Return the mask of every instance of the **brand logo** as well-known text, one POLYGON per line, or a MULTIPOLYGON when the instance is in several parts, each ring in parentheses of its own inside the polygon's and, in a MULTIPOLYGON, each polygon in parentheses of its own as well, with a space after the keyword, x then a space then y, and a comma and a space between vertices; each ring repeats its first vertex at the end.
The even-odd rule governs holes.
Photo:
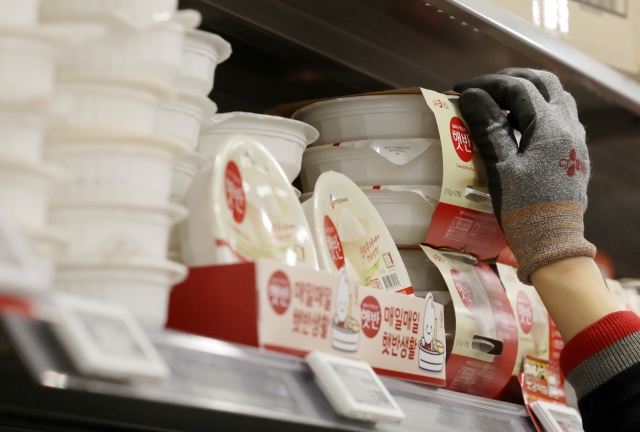
POLYGON ((330 253, 333 262, 336 268, 339 269, 345 266, 344 254, 341 242, 336 228, 329 216, 325 215, 324 220, 324 230, 327 247, 330 253))
POLYGON ((379 332, 382 317, 381 314, 381 306, 374 296, 368 296, 363 299, 360 305, 361 323, 361 327, 364 334, 369 338, 375 337, 379 332))
POLYGON ((458 292, 461 299, 465 306, 469 311, 473 310, 475 306, 473 293, 468 283, 459 271, 452 269, 451 274, 455 287, 458 292))
POLYGON ((232 160, 227 164, 224 183, 227 205, 232 214, 233 218, 237 223, 241 223, 243 221, 245 214, 245 208, 246 204, 241 175, 237 166, 232 160))
POLYGON ((533 324, 533 309, 530 301, 528 297, 524 291, 519 291, 517 297, 517 312, 519 323, 521 328, 525 334, 529 334, 531 332, 533 324))
POLYGON ((291 286, 288 278, 284 272, 280 271, 276 271, 269 280, 267 289, 268 291, 269 303, 275 312, 280 315, 284 314, 288 309, 291 299, 291 286))
POLYGON ((468 129, 459 117, 453 117, 450 122, 450 135, 456 152, 462 161, 469 162, 473 156, 473 144, 468 129))
POLYGON ((332 209, 335 209, 335 205, 338 204, 349 201, 347 200, 349 199, 345 197, 343 198, 337 198, 330 194, 329 196, 332 209))
POLYGON ((559 160, 559 166, 564 169, 569 177, 572 177, 578 172, 586 176, 587 170, 586 165, 579 159, 577 157, 577 153, 575 149, 571 149, 569 154, 569 158, 559 160))

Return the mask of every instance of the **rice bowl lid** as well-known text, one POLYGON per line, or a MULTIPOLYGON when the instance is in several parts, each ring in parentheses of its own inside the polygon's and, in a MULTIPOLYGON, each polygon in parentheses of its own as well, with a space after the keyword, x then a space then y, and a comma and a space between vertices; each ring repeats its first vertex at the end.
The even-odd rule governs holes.
MULTIPOLYGON (((437 185, 376 185, 372 186, 359 186, 372 203, 379 202, 416 203, 426 202, 435 208, 438 205, 441 192, 441 186, 437 185)), ((300 195, 299 199, 302 203, 312 197, 314 192, 305 192, 300 195)))
MULTIPOLYGON (((197 45, 204 45, 207 47, 213 47, 216 52, 215 60, 216 64, 220 64, 229 58, 232 52, 231 44, 218 35, 206 31, 194 29, 187 32, 187 37, 185 43, 185 50, 188 51, 193 49, 197 45)), ((203 51, 204 54, 207 49, 202 49, 198 51, 203 51)))
POLYGON ((361 285, 389 291, 403 291, 409 294, 413 293, 410 280, 397 248, 390 234, 378 212, 362 190, 346 176, 329 170, 319 177, 313 195, 305 204, 306 208, 312 210, 313 228, 321 268, 336 273, 341 267, 346 267, 347 274, 361 285))
POLYGON ((205 120, 202 125, 201 131, 201 135, 205 135, 210 132, 223 132, 227 130, 230 132, 251 134, 252 132, 259 133, 266 130, 272 130, 292 135, 301 135, 306 141, 307 146, 317 140, 319 136, 319 132, 311 126, 301 121, 275 116, 245 112, 228 112, 230 113, 217 114, 205 120))
POLYGON ((218 258, 244 261, 262 258, 275 258, 289 265, 318 269, 317 257, 310 229, 300 204, 282 169, 268 151, 252 137, 243 135, 234 135, 216 154, 213 164, 213 173, 210 203, 212 207, 214 239, 218 258))
POLYGON ((328 144, 310 146, 305 152, 305 160, 314 157, 326 157, 327 152, 342 151, 336 149, 353 149, 357 152, 360 150, 367 152, 372 150, 389 161, 397 165, 404 165, 421 156, 426 157, 434 157, 438 159, 442 159, 442 148, 440 139, 424 138, 404 138, 400 139, 378 139, 350 141, 328 144))
POLYGON ((325 119, 358 114, 371 114, 391 112, 423 112, 426 114, 433 115, 421 94, 397 94, 395 95, 374 95, 346 97, 332 99, 315 102, 305 106, 297 110, 293 113, 292 118, 310 122, 320 121, 325 119))
POLYGON ((419 203, 426 202, 434 208, 438 205, 440 198, 442 187, 439 185, 376 185, 372 186, 363 186, 361 187, 369 199, 376 202, 419 203))

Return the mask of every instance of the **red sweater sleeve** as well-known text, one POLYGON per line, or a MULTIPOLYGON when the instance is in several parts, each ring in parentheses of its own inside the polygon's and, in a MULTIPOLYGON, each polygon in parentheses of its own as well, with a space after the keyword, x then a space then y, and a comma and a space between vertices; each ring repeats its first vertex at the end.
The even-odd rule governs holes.
POLYGON ((640 412, 640 317, 632 312, 625 311, 609 314, 585 329, 568 342, 561 354, 560 365, 564 375, 575 389, 584 423, 585 431, 616 430, 640 430, 640 415, 634 413, 640 412))

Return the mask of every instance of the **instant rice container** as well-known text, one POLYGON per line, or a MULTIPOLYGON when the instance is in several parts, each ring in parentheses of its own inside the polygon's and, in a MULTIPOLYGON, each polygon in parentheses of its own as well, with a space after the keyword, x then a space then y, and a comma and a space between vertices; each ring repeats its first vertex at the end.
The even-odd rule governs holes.
POLYGON ((214 85, 215 71, 217 65, 228 59, 231 54, 231 45, 218 35, 202 30, 188 30, 185 38, 181 61, 181 67, 173 87, 179 92, 195 95, 206 96, 212 91, 214 85))
POLYGON ((421 137, 439 139, 439 134, 435 117, 420 93, 416 95, 378 95, 338 98, 316 102, 299 109, 293 114, 292 118, 308 123, 318 130, 320 135, 316 145, 329 144, 370 139, 404 139, 421 137))
POLYGON ((362 187, 363 190, 382 218, 396 244, 414 245, 425 242, 432 218, 440 198, 441 186, 412 185, 408 186, 402 185, 400 186, 382 186, 362 187))
POLYGON ((361 285, 383 290, 413 294, 413 289, 410 280, 394 241, 380 216, 363 191, 344 175, 333 172, 325 172, 318 180, 313 196, 302 204, 314 238, 321 268, 331 272, 338 272, 342 267, 346 267, 347 275, 355 280, 361 285))
POLYGON ((443 171, 442 149, 440 140, 427 138, 414 138, 412 139, 382 139, 345 142, 311 147, 306 150, 302 158, 302 166, 301 177, 303 192, 312 191, 319 176, 326 171, 334 171, 342 173, 359 186, 380 185, 442 185, 443 171))
POLYGON ((227 143, 220 148, 214 159, 203 167, 195 177, 183 202, 188 207, 191 216, 181 226, 181 235, 183 259, 188 266, 197 266, 243 262, 263 258, 274 258, 290 265, 318 269, 317 258, 311 233, 300 204, 284 173, 274 158, 255 138, 244 135, 230 136, 227 143))
POLYGON ((198 147, 198 151, 206 156, 213 157, 217 151, 233 134, 246 134, 252 136, 269 151, 280 165, 290 183, 300 174, 303 153, 308 145, 316 140, 318 136, 317 131, 307 124, 294 120, 273 116, 244 112, 233 112, 229 113, 218 114, 203 122, 198 147))

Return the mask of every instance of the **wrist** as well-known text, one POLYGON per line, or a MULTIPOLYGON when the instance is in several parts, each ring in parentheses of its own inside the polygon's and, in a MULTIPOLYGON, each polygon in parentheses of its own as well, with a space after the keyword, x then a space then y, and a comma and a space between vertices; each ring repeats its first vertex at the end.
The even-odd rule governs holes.
POLYGON ((609 314, 619 310, 607 288, 597 266, 592 258, 580 256, 562 259, 539 267, 530 274, 530 278, 565 341, 569 341, 582 330, 609 314))
POLYGON ((537 269, 550 264, 569 257, 586 257, 593 258, 596 251, 595 247, 584 238, 583 213, 584 209, 580 203, 573 201, 553 201, 535 204, 516 209, 502 214, 501 219, 502 227, 506 238, 518 262, 518 277, 524 283, 531 284, 530 275, 537 269))

